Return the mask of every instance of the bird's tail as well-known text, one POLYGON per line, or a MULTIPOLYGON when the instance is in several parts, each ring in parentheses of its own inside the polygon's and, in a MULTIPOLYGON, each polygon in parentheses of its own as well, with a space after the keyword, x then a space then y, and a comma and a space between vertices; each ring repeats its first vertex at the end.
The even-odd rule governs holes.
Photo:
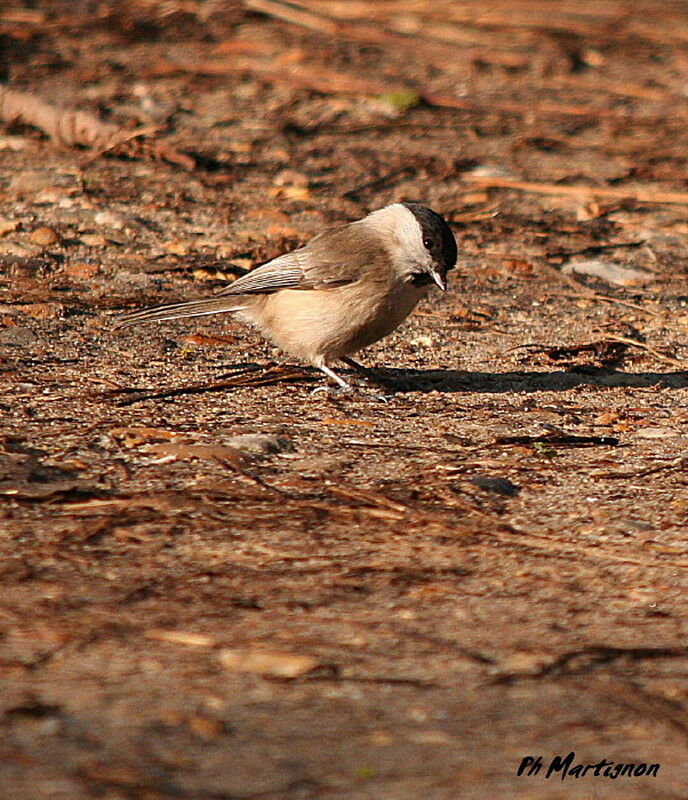
POLYGON ((115 327, 119 328, 147 322, 157 322, 181 318, 201 316, 222 313, 229 313, 243 310, 245 306, 241 303, 237 304, 237 298, 229 299, 225 297, 218 296, 205 299, 174 304, 153 307, 130 313, 123 316, 118 319, 115 327))

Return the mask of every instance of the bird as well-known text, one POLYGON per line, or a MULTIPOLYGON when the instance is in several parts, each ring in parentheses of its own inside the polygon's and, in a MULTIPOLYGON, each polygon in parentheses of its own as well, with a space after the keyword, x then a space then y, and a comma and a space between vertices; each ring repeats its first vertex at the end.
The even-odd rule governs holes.
POLYGON ((442 292, 447 290, 447 273, 456 266, 458 251, 454 235, 444 218, 426 206, 415 202, 397 202, 374 211, 361 219, 330 229, 315 236, 305 245, 254 268, 214 296, 135 311, 120 318, 118 327, 229 312, 252 326, 288 354, 318 369, 347 392, 353 387, 332 369, 333 362, 340 361, 365 374, 371 373, 351 356, 391 333, 405 320, 434 283, 442 292))

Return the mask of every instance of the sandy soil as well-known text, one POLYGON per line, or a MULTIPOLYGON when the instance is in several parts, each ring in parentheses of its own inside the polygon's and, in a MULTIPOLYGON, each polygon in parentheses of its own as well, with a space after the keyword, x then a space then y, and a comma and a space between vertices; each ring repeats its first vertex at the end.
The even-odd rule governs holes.
POLYGON ((361 6, 341 4, 295 4, 298 20, 278 19, 283 3, 228 3, 25 3, 0 12, 0 69, 11 87, 93 113, 126 129, 152 125, 149 137, 193 158, 192 169, 150 157, 56 147, 31 126, 5 125, 0 136, 0 676, 0 775, 7 800, 311 799, 682 798, 688 790, 687 528, 688 356, 688 154, 685 148, 688 8, 673 2, 451 3, 438 10, 405 1, 361 6), (231 319, 215 318, 114 331, 114 318, 125 310, 209 294, 251 266, 292 248, 325 228, 400 199, 419 199, 451 218, 462 254, 447 295, 433 294, 400 330, 361 356, 385 382, 386 403, 364 384, 351 396, 316 391, 323 378, 290 362, 231 319), (573 751, 577 762, 659 763, 657 777, 544 777, 550 759, 573 751), (614 282, 569 271, 570 263, 599 260, 614 282), (516 776, 523 756, 543 756, 540 774, 516 776))

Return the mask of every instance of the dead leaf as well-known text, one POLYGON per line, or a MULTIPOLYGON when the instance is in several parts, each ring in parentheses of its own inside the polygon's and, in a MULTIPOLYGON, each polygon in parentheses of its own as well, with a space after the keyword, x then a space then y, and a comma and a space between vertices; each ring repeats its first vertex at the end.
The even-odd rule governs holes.
POLYGON ((308 187, 291 185, 293 186, 276 186, 272 187, 268 190, 268 194, 273 197, 299 201, 304 201, 311 198, 311 194, 308 187))
POLYGON ((217 445, 189 444, 178 443, 180 444, 166 444, 152 445, 147 452, 162 456, 171 456, 177 459, 190 459, 213 460, 236 467, 244 465, 250 460, 246 454, 235 448, 227 446, 217 445))
POLYGON ((155 128, 140 128, 129 130, 102 121, 92 114, 79 110, 61 108, 45 101, 36 95, 0 86, 0 120, 11 124, 19 122, 35 127, 47 134, 54 143, 64 146, 84 146, 94 149, 96 158, 109 150, 134 155, 145 155, 151 158, 168 161, 189 170, 194 168, 195 162, 192 157, 175 149, 165 142, 151 139, 142 143, 133 141, 145 136, 149 137, 155 135, 155 128))
POLYGON ((50 303, 34 303, 24 305, 20 307, 21 312, 27 316, 37 319, 55 319, 61 316, 63 309, 62 305, 50 303))
POLYGON ((202 334, 191 334, 184 337, 182 341, 187 344, 206 347, 211 346, 234 344, 235 340, 229 337, 219 336, 214 336, 202 334))
POLYGON ((137 447, 143 444, 156 441, 168 441, 183 435, 178 432, 165 429, 160 429, 148 427, 124 427, 111 429, 107 432, 114 438, 120 440, 120 444, 127 448, 137 447))
POLYGON ((92 264, 84 262, 73 262, 64 266, 63 270, 65 274, 73 278, 89 279, 96 275, 99 270, 99 266, 96 264, 92 264))

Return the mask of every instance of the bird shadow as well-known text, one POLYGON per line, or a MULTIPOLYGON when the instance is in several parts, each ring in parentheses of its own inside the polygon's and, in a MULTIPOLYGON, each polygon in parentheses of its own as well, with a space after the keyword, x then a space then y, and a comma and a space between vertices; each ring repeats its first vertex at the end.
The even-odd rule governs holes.
POLYGON ((414 392, 467 393, 503 393, 560 392, 580 387, 623 388, 648 388, 652 387, 674 389, 688 388, 688 371, 631 373, 607 369, 595 369, 576 371, 530 372, 521 371, 501 372, 478 372, 441 369, 425 370, 411 370, 391 368, 378 368, 373 371, 376 378, 386 390, 395 393, 414 392))

